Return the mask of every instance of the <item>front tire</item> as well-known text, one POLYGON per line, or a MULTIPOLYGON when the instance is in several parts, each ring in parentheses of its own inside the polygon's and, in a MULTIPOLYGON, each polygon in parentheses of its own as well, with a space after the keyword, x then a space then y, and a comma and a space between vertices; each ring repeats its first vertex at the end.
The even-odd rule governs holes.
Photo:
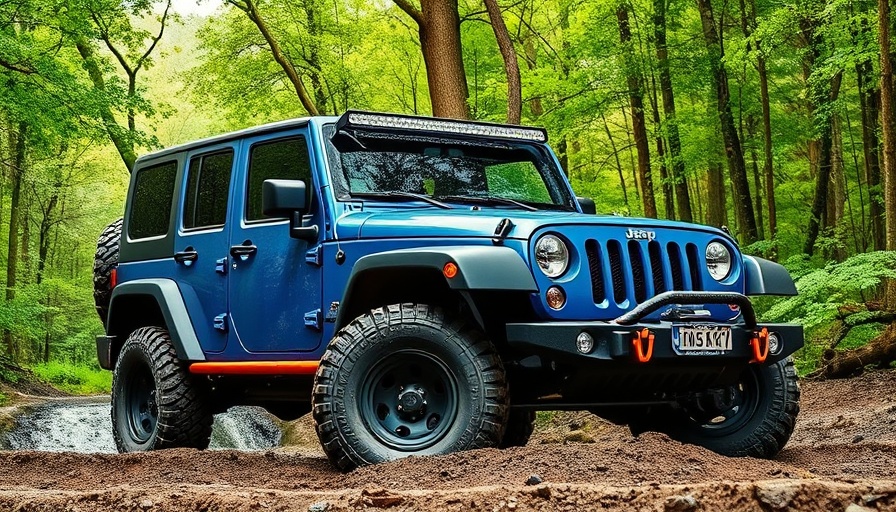
POLYGON ((733 457, 773 458, 782 450, 793 432, 799 408, 800 390, 794 365, 791 359, 767 365, 750 365, 745 371, 738 384, 729 388, 701 394, 681 402, 678 411, 652 411, 636 419, 629 425, 634 436, 649 430, 662 432, 679 441, 702 446, 720 454, 733 457))
POLYGON ((113 376, 112 395, 112 421, 114 438, 119 452, 123 453, 181 447, 204 449, 208 447, 212 429, 213 415, 199 386, 178 359, 167 331, 157 327, 145 327, 135 330, 126 340, 118 358, 113 376))
POLYGON ((440 310, 426 305, 402 304, 376 309, 359 317, 336 334, 322 358, 314 383, 312 403, 316 431, 329 460, 340 470, 347 471, 362 465, 378 463, 411 455, 444 454, 464 450, 498 446, 502 438, 508 413, 508 396, 504 368, 492 344, 477 330, 460 321, 448 321, 440 310))
POLYGON ((505 433, 499 446, 501 448, 522 447, 527 445, 535 429, 536 413, 534 410, 522 409, 515 408, 510 410, 505 433))

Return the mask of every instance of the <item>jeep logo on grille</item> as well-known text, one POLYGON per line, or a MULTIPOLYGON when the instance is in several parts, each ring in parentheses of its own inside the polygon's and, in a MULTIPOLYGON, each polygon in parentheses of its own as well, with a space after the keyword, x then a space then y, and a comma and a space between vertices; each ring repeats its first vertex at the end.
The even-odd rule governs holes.
POLYGON ((655 240, 656 236, 655 231, 643 230, 638 230, 629 228, 626 232, 625 238, 635 240, 647 240, 651 241, 655 240))

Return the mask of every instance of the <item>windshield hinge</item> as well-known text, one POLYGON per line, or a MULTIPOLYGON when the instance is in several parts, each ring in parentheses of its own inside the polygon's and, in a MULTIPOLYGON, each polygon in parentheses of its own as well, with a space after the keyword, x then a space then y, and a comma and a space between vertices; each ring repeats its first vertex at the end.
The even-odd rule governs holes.
POLYGON ((495 230, 494 235, 492 239, 493 244, 498 245, 502 244, 504 239, 506 239, 509 233, 513 229, 514 225, 510 219, 505 218, 500 221, 495 230))
POLYGON ((306 252, 305 259, 306 263, 316 266, 321 266, 322 262, 321 245, 317 245, 306 252))

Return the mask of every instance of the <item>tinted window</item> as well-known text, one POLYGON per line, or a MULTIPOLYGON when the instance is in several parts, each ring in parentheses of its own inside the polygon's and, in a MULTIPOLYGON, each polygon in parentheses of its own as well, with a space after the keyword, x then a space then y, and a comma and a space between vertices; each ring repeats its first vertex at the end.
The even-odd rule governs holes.
POLYGON ((311 168, 307 144, 303 137, 293 138, 255 145, 251 149, 249 162, 246 219, 250 221, 266 218, 262 212, 262 183, 268 179, 281 179, 304 180, 310 198, 312 187, 311 168))
POLYGON ((129 236, 133 239, 153 237, 167 234, 169 225, 172 200, 177 170, 177 162, 171 162, 139 169, 135 181, 135 188, 132 201, 128 229, 129 236))
POLYGON ((185 229, 225 225, 228 197, 233 159, 233 150, 223 152, 195 157, 190 162, 185 200, 183 225, 185 229))

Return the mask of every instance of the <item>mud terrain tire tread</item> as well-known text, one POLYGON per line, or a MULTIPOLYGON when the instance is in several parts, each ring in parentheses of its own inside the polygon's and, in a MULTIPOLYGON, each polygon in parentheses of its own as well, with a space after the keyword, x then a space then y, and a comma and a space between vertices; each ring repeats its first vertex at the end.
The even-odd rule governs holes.
POLYGON ((535 410, 519 409, 511 409, 508 417, 506 430, 503 438, 499 446, 500 448, 519 447, 526 446, 533 433, 535 428, 536 414, 535 410))
POLYGON ((123 223, 123 219, 119 218, 104 229, 98 239, 94 262, 93 273, 94 300, 97 312, 103 324, 106 324, 111 296, 111 271, 119 263, 119 249, 123 223))
POLYGON ((800 388, 793 360, 789 358, 777 363, 764 366, 759 369, 769 381, 764 384, 760 382, 760 388, 764 385, 774 392, 763 394, 760 398, 759 409, 767 409, 761 419, 757 418, 750 421, 741 430, 722 436, 714 437, 703 434, 694 422, 680 413, 666 414, 650 413, 645 417, 634 419, 630 426, 633 436, 651 430, 666 433, 671 437, 682 442, 699 445, 726 456, 735 457, 773 458, 784 448, 794 430, 799 410, 800 388))
POLYGON ((178 360, 168 332, 160 327, 143 327, 133 331, 124 344, 113 374, 112 399, 112 418, 115 443, 121 453, 170 448, 186 448, 207 449, 212 431, 213 415, 207 403, 206 396, 201 387, 187 371, 186 367, 178 360), (156 385, 158 408, 158 419, 155 433, 147 443, 142 446, 122 437, 120 428, 127 429, 127 425, 120 425, 121 421, 127 421, 126 417, 118 417, 117 404, 122 400, 123 382, 131 358, 141 359, 149 365, 156 385))
POLYGON ((425 341, 432 344, 437 337, 459 358, 465 368, 453 368, 460 374, 476 374, 481 387, 480 400, 471 409, 469 425, 459 434, 452 429, 439 443, 449 440, 443 453, 498 446, 503 436, 509 409, 506 376, 503 365, 494 347, 479 330, 464 320, 448 320, 441 309, 422 304, 403 303, 374 309, 358 317, 334 336, 322 358, 314 380, 312 400, 312 412, 316 431, 322 446, 331 463, 341 471, 349 471, 359 466, 386 461, 402 455, 375 451, 382 446, 372 446, 359 439, 359 432, 369 436, 361 418, 346 418, 345 398, 350 392, 345 389, 351 372, 360 372, 355 366, 367 353, 392 350, 392 345, 403 338, 415 338, 421 333, 436 333, 440 335, 425 341))

